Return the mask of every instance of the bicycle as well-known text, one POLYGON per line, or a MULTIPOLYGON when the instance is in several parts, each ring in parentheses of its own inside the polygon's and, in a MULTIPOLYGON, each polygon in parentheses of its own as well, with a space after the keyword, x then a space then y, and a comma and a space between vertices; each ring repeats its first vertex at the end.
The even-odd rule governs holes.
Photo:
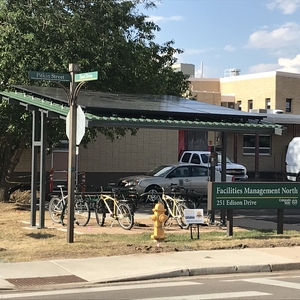
MULTIPOLYGON (((52 220, 57 223, 61 223, 64 227, 67 223, 68 211, 68 195, 64 195, 63 188, 63 184, 57 187, 60 188, 60 197, 54 197, 50 200, 49 207, 49 213, 52 220)), ((86 226, 90 219, 90 209, 86 201, 85 202, 83 198, 80 194, 75 196, 74 201, 74 222, 79 226, 86 226)))
MULTIPOLYGON (((180 228, 185 229, 186 229, 190 226, 186 222, 184 216, 184 210, 188 208, 185 203, 186 200, 181 198, 177 196, 177 192, 173 189, 171 184, 170 188, 171 187, 172 196, 169 195, 165 193, 165 191, 163 187, 160 188, 162 192, 158 192, 159 197, 160 197, 158 201, 162 203, 164 206, 166 210, 165 214, 169 217, 168 218, 165 222, 165 226, 170 227, 172 224, 174 219, 176 221, 180 228)), ((147 193, 145 193, 141 195, 142 197, 147 195, 147 193)))
POLYGON ((99 226, 104 226, 105 221, 107 212, 112 218, 112 221, 110 227, 112 227, 115 220, 117 220, 118 224, 124 229, 129 230, 133 227, 134 223, 134 215, 130 207, 126 202, 128 200, 120 199, 118 198, 119 190, 113 189, 113 187, 111 191, 103 191, 102 186, 99 195, 99 199, 96 203, 95 208, 96 221, 99 226))
POLYGON ((60 196, 55 196, 51 198, 48 209, 50 217, 54 223, 59 223, 61 222, 61 214, 64 206, 67 200, 67 195, 65 196, 63 191, 64 185, 59 185, 57 186, 60 190, 60 196))
POLYGON ((204 196, 200 193, 193 189, 189 189, 179 186, 175 184, 171 184, 170 188, 174 196, 178 196, 177 197, 182 199, 185 200, 185 204, 188 208, 193 209, 202 208, 202 201, 204 196))

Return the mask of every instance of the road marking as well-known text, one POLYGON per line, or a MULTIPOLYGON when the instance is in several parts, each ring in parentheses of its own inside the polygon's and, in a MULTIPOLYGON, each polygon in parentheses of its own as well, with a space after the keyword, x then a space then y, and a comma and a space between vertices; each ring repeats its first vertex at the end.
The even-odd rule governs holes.
POLYGON ((254 283, 276 286, 295 289, 300 289, 300 285, 299 283, 295 283, 284 281, 277 280, 273 279, 263 278, 251 278, 247 279, 243 279, 243 281, 254 283))
POLYGON ((174 282, 149 283, 141 284, 137 284, 119 285, 109 286, 97 287, 72 289, 56 290, 47 291, 29 292, 10 294, 0 294, 0 299, 6 299, 21 298, 37 296, 61 295, 68 294, 76 294, 92 292, 102 292, 118 290, 146 289, 149 288, 157 288, 174 287, 174 285, 178 286, 186 286, 199 285, 203 283, 199 283, 190 281, 184 281, 182 282, 177 282, 174 284, 174 282))
POLYGON ((248 291, 244 292, 236 292, 218 293, 210 294, 196 295, 180 296, 176 296, 153 298, 142 298, 136 300, 204 300, 225 299, 229 299, 245 297, 257 297, 271 295, 273 294, 267 293, 252 291, 248 291))

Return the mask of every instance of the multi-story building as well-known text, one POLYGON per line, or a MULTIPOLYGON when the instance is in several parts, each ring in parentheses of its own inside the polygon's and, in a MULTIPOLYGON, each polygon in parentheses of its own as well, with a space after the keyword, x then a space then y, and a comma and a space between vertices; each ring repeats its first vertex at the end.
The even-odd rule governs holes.
MULTIPOLYGON (((222 78, 190 78, 190 86, 192 93, 199 101, 228 107, 234 109, 256 113, 266 113, 265 121, 275 122, 284 125, 286 128, 282 136, 261 135, 257 136, 251 133, 243 134, 233 134, 227 138, 227 146, 229 155, 232 159, 245 165, 251 174, 272 177, 279 176, 285 172, 285 156, 286 148, 290 140, 295 136, 299 134, 300 126, 299 118, 300 110, 300 74, 289 73, 283 72, 276 71, 270 72, 245 75, 239 75, 239 72, 234 74, 238 76, 229 76, 222 78), (290 117, 279 117, 278 113, 282 113, 290 117), (254 159, 255 156, 259 158, 254 159)), ((187 137, 186 144, 188 148, 199 147, 199 139, 195 138, 196 132, 189 132, 184 135, 192 138, 187 137), (197 145, 192 145, 194 140, 197 145)), ((203 135, 199 138, 203 140, 203 135)))

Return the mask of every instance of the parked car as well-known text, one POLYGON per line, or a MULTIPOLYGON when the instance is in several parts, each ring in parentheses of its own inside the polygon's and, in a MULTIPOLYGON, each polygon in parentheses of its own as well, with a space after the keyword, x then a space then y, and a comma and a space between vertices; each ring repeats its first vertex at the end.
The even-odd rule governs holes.
MULTIPOLYGON (((180 164, 181 163, 194 163, 199 164, 202 166, 209 166, 209 162, 210 152, 208 151, 183 151, 179 159, 180 164)), ((226 156, 226 174, 234 176, 236 181, 244 180, 248 179, 247 170, 244 166, 233 162, 228 158, 226 156)), ((221 153, 218 153, 218 164, 216 165, 216 169, 221 172, 221 153)))
MULTIPOLYGON (((186 189, 192 189, 206 196, 207 194, 207 187, 209 179, 209 167, 192 164, 183 164, 170 165, 161 165, 143 175, 138 175, 120 178, 117 184, 120 187, 125 187, 136 191, 140 195, 146 192, 154 194, 161 190, 161 187, 167 188, 173 184, 180 186, 186 189)), ((221 172, 216 171, 215 181, 221 181, 221 172)), ((230 175, 226 175, 226 181, 230 182, 234 181, 234 177, 230 175)))

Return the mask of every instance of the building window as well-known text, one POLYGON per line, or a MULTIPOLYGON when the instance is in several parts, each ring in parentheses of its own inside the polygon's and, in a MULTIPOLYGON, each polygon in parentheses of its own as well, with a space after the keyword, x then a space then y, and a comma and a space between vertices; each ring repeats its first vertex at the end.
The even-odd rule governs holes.
POLYGON ((271 103, 270 98, 266 98, 265 101, 265 109, 271 109, 271 103))
POLYGON ((248 100, 248 110, 249 112, 252 108, 253 110, 253 100, 248 100))
MULTIPOLYGON (((244 134, 243 137, 243 154, 246 155, 255 155, 255 139, 256 135, 254 134, 244 134)), ((271 137, 270 135, 266 135, 260 134, 258 138, 259 138, 258 145, 259 143, 259 155, 271 155, 271 137)))
POLYGON ((286 110, 284 111, 289 112, 293 111, 292 110, 292 106, 291 108, 292 104, 292 99, 288 98, 286 100, 286 110))
POLYGON ((242 102, 241 101, 237 101, 236 108, 238 110, 243 110, 241 109, 242 107, 242 102))
POLYGON ((234 102, 228 102, 228 108, 234 109, 235 107, 234 106, 234 102))

